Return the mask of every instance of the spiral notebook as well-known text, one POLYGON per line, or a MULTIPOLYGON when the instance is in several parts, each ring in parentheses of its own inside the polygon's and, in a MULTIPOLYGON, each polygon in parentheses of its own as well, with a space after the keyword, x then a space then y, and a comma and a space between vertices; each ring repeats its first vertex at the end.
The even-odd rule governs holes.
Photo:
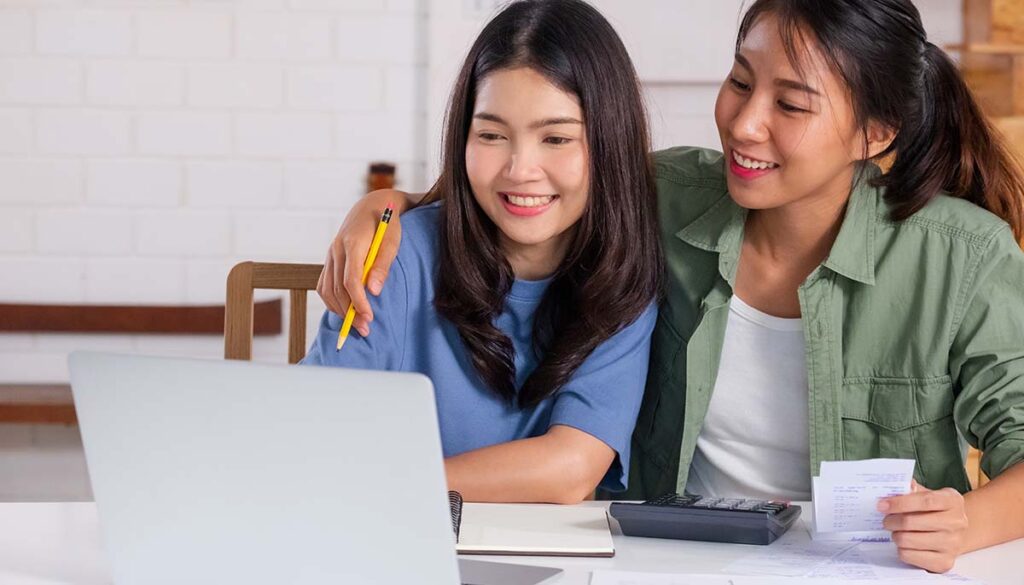
POLYGON ((451 516, 457 544, 456 549, 459 554, 472 555, 614 557, 615 551, 606 511, 603 506, 535 504, 464 503, 458 492, 450 492, 451 516))

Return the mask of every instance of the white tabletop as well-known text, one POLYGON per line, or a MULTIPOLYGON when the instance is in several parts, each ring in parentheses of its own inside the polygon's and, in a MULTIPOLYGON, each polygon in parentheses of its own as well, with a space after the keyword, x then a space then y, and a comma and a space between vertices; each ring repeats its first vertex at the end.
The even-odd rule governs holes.
MULTIPOLYGON (((91 503, 0 503, 0 582, 4 585, 111 585, 110 573, 101 546, 95 505, 91 503)), ((758 546, 623 537, 613 519, 612 526, 616 555, 611 559, 520 557, 472 557, 497 561, 526 563, 563 568, 566 572, 559 585, 587 585, 591 570, 607 569, 612 570, 687 573, 717 573, 730 562, 763 548, 758 546)), ((1024 585, 1019 559, 1024 558, 1024 539, 961 556, 955 568, 957 574, 993 585, 1024 585)), ((806 506, 805 516, 782 538, 808 540, 806 506)), ((607 506, 606 502, 587 502, 587 506, 607 506)))

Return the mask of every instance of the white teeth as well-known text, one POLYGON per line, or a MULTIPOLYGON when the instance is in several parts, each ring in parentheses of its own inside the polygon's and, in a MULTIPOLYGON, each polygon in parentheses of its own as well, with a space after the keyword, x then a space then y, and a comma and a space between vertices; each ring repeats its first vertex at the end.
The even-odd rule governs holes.
POLYGON ((508 194, 506 196, 509 202, 520 207, 536 207, 545 205, 551 202, 555 198, 552 196, 537 196, 525 197, 508 194))
POLYGON ((778 167, 778 164, 750 159, 744 158, 733 150, 733 159, 742 167, 753 170, 761 170, 778 167))

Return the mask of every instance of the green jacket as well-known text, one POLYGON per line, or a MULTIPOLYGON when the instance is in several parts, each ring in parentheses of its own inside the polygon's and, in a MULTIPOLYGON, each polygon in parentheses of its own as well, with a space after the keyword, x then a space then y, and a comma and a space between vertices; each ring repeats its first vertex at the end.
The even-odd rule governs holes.
MULTIPOLYGON (((963 464, 963 439, 983 451, 982 468, 991 478, 1024 458, 1024 256, 1006 223, 971 203, 943 195, 906 221, 892 222, 881 191, 861 181, 852 194, 842 226, 828 258, 801 284, 799 296, 806 346, 809 392, 810 465, 816 475, 821 461, 890 457, 916 459, 915 479, 928 488, 951 486, 964 493, 970 488, 963 464)), ((668 273, 666 296, 654 333, 647 386, 633 438, 629 490, 618 498, 640 499, 683 489, 716 379, 746 214, 728 195, 721 153, 697 148, 675 148, 655 154, 660 220, 668 273)))

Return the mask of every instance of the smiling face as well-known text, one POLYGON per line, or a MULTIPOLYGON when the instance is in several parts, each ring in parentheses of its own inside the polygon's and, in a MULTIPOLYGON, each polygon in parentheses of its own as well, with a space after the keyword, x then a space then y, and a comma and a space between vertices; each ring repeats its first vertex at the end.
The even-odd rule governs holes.
POLYGON ((483 211, 498 228, 501 246, 520 278, 545 276, 554 270, 564 255, 570 237, 587 204, 589 187, 589 160, 582 111, 577 98, 554 85, 532 68, 520 67, 495 71, 479 83, 465 154, 467 172, 473 195, 483 211), (525 271, 520 259, 528 259, 534 269, 525 271))
POLYGON ((768 13, 750 29, 738 51, 733 68, 721 88, 716 105, 715 117, 728 167, 727 181, 731 197, 746 209, 774 209, 793 203, 836 199, 848 197, 857 161, 872 156, 872 152, 865 153, 864 134, 857 123, 847 88, 831 69, 813 41, 798 42, 799 53, 803 56, 801 76, 788 58, 776 19, 768 13))

